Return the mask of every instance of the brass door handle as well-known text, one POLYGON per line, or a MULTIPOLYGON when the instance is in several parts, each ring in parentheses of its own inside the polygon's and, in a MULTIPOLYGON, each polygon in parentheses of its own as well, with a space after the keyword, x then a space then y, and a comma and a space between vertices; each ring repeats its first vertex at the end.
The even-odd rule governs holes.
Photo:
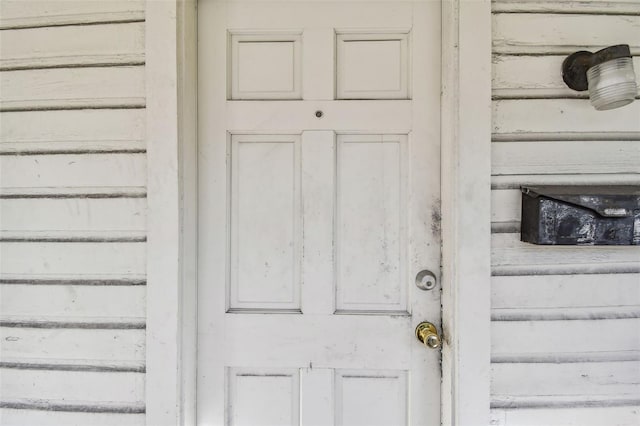
POLYGON ((427 347, 431 349, 439 348, 441 344, 441 340, 438 334, 435 326, 431 323, 426 321, 420 323, 416 328, 415 332, 417 339, 427 347))

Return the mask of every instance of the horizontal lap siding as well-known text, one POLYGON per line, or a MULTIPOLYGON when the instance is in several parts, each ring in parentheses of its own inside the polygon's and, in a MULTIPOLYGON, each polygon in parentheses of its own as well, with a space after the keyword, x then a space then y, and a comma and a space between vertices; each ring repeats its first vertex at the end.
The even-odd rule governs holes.
POLYGON ((15 70, 3 71, 0 75, 0 84, 3 88, 3 97, 0 103, 0 111, 12 111, 83 108, 139 108, 144 106, 144 66, 127 66, 125 67, 93 67, 15 70))
POLYGON ((491 426, 498 426, 516 425, 523 426, 560 425, 565 426, 609 426, 613 424, 617 426, 637 426, 640 413, 640 406, 627 406, 601 407, 593 405, 589 407, 557 407, 553 409, 527 408, 512 410, 494 409, 491 413, 491 426), (615 419, 615 423, 611 423, 611 419, 615 419))
POLYGON ((83 109, 82 110, 32 111, 3 113, 0 131, 0 153, 18 153, 22 154, 57 153, 130 152, 144 152, 144 109, 83 109), (24 126, 29 123, 37 123, 37 126, 24 126))
POLYGON ((136 22, 144 21, 144 0, 83 1, 66 0, 53 2, 49 0, 31 0, 26 2, 22 0, 3 0, 0 6, 0 29, 6 29, 47 27, 63 25, 93 24, 107 22, 136 22))
POLYGON ((2 219, 2 232, 28 236, 32 234, 48 232, 54 230, 61 235, 69 234, 74 235, 100 234, 108 236, 114 233, 140 233, 144 234, 146 218, 146 200, 142 198, 71 198, 67 199, 53 198, 34 199, 28 198, 0 198, 0 215, 2 219), (46 216, 40 213, 46 211, 46 216))
POLYGON ((492 424, 504 426, 545 425, 575 425, 594 426, 639 424, 640 418, 640 247, 555 247, 531 245, 519 242, 521 207, 520 185, 575 184, 640 185, 640 101, 616 110, 602 112, 592 109, 585 93, 570 91, 562 81, 560 69, 565 56, 577 50, 596 50, 613 44, 630 43, 637 75, 640 69, 640 5, 635 1, 604 2, 600 1, 562 2, 504 0, 493 2, 493 72, 492 241, 492 424))
POLYGON ((0 158, 0 176, 3 186, 11 188, 34 187, 67 187, 71 186, 96 187, 144 186, 146 182, 145 153, 140 154, 60 155, 31 155, 27 156, 5 155, 0 158))
POLYGON ((6 425, 144 425, 146 262, 146 174, 144 48, 144 2, 131 0, 107 2, 67 1, 6 1, 0 2, 0 40, 1 46, 0 77, 3 93, 0 105, 0 330, 0 416, 6 425))
POLYGON ((14 426, 32 426, 36 425, 59 426, 139 426, 145 424, 145 414, 139 414, 101 413, 88 412, 41 411, 18 409, 2 409, 2 420, 4 424, 14 426))
POLYGON ((140 22, 108 24, 85 26, 67 26, 23 29, 5 30, 0 44, 3 54, 0 60, 0 69, 6 70, 68 66, 99 65, 139 65, 144 64, 144 23, 140 22))

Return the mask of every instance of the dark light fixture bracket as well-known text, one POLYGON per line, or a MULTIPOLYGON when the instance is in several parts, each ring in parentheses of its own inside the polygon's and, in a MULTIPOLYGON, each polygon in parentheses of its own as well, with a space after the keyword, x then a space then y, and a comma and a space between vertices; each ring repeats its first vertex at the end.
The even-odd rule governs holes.
POLYGON ((625 44, 621 44, 602 49, 594 53, 587 51, 579 51, 570 55, 563 61, 562 68, 562 73, 563 79, 569 88, 578 91, 584 91, 588 90, 587 70, 596 65, 615 59, 625 57, 631 57, 629 45, 625 44))

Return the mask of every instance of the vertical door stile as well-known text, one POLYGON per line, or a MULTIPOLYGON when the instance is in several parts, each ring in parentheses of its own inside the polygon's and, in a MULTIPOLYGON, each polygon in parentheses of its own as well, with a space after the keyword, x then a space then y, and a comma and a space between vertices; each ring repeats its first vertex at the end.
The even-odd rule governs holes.
POLYGON ((302 41, 303 51, 302 59, 303 63, 303 79, 302 83, 304 100, 333 100, 335 91, 334 86, 335 67, 333 59, 334 55, 335 37, 335 32, 333 28, 322 28, 308 27, 304 29, 302 41))
MULTIPOLYGON (((410 171, 409 234, 411 239, 409 244, 411 264, 408 279, 413 280, 422 269, 432 271, 440 281, 440 128, 440 67, 433 64, 430 59, 440 55, 440 16, 433 13, 433 7, 427 2, 414 2, 413 7, 413 23, 411 35, 412 50, 411 61, 411 88, 413 112, 410 139, 410 171)), ((422 380, 410 380, 411 395, 431 395, 422 401, 410 405, 411 422, 419 424, 421 418, 427 424, 439 424, 440 414, 440 392, 434 392, 432 383, 422 380)), ((410 288, 413 329, 422 321, 427 320, 440 325, 440 285, 429 291, 422 291, 413 282, 410 288)), ((415 377, 433 377, 433 371, 440 371, 440 357, 418 345, 412 345, 411 375, 415 377)))
POLYGON ((334 373, 332 369, 324 368, 315 368, 311 367, 301 369, 300 377, 301 389, 301 398, 300 425, 309 426, 325 426, 334 424, 334 373))
POLYGON ((198 56, 198 122, 198 318, 197 424, 228 424, 225 414, 226 401, 225 388, 228 384, 223 351, 219 350, 225 334, 224 323, 227 306, 228 262, 230 257, 228 252, 230 235, 228 220, 230 215, 230 142, 226 126, 227 72, 227 33, 226 26, 227 2, 199 1, 198 6, 198 39, 207 40, 206 54, 200 45, 198 56))
POLYGON ((335 200, 335 135, 333 131, 304 131, 302 138, 302 151, 303 233, 302 314, 307 315, 331 315, 335 312, 334 301, 334 224, 333 220, 335 200))

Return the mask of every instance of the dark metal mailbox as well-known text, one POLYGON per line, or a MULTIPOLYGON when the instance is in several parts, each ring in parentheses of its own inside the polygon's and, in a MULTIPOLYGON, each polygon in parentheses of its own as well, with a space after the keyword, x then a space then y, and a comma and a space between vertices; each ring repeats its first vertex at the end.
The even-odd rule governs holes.
POLYGON ((640 186, 540 186, 538 187, 522 187, 522 207, 521 240, 528 243, 551 245, 640 245, 640 186))

